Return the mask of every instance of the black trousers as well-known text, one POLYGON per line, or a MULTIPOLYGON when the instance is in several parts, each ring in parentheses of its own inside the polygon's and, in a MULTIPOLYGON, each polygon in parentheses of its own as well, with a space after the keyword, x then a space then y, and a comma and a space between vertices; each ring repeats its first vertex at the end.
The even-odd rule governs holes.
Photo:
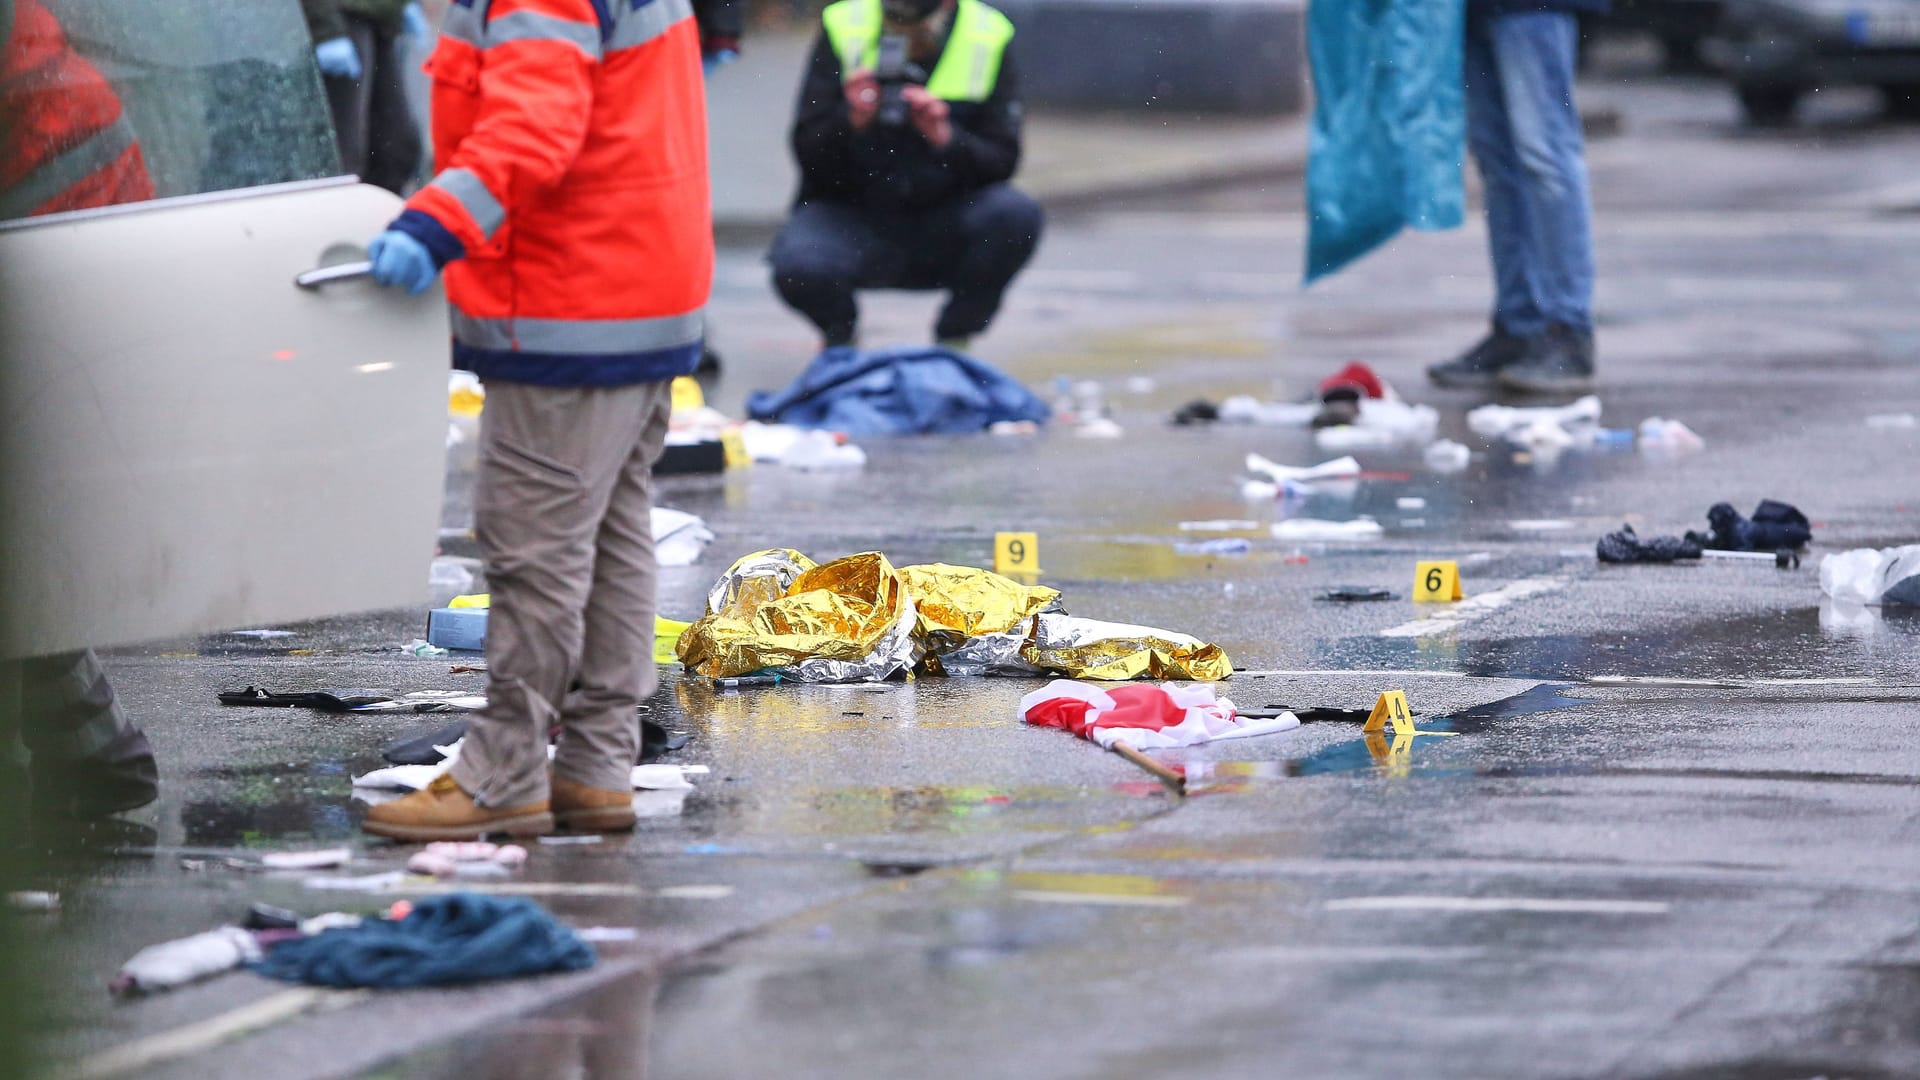
POLYGON ((852 343, 858 319, 857 289, 947 290, 950 295, 933 331, 936 339, 968 338, 985 330, 998 310, 1006 288, 1032 256, 1043 228, 1043 211, 1032 198, 1004 183, 978 190, 963 200, 920 212, 881 211, 831 202, 808 202, 797 207, 774 243, 770 255, 775 285, 783 300, 818 326, 828 347, 852 343))
POLYGON ((327 75, 324 80, 344 171, 357 175, 365 182, 402 195, 417 173, 423 156, 422 141, 406 99, 404 40, 398 27, 390 29, 353 13, 345 13, 348 34, 360 56, 364 74, 357 80, 327 75))

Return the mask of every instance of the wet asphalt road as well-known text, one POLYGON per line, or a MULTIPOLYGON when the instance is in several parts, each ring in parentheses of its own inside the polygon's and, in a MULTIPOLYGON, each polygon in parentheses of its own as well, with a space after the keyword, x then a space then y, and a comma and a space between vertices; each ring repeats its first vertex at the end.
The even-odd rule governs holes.
MULTIPOLYGON (((1624 134, 1595 143, 1605 422, 1677 416, 1708 442, 1696 456, 1587 455, 1524 464, 1464 432, 1472 396, 1428 390, 1419 368, 1477 336, 1487 300, 1480 230, 1406 239, 1310 294, 1295 287, 1302 232, 1290 181, 1055 215, 1041 257, 978 352, 1031 384, 1097 379, 1125 436, 870 440, 865 471, 806 475, 770 467, 664 484, 663 503, 703 515, 720 537, 697 566, 663 571, 662 610, 692 618, 711 579, 738 553, 781 544, 823 559, 877 547, 896 562, 986 563, 996 529, 1037 530, 1045 575, 1075 614, 1169 626, 1222 644, 1242 669, 1226 690, 1241 705, 1365 707, 1381 689, 1405 689, 1424 726, 1460 732, 1397 752, 1342 722, 1181 753, 1196 794, 1179 803, 1123 760, 1015 721, 1020 679, 727 693, 670 684, 654 712, 694 738, 676 760, 712 767, 680 814, 648 819, 632 839, 536 850, 520 884, 574 925, 638 928, 582 976, 367 1001, 230 977, 152 1001, 112 1005, 101 984, 134 948, 236 918, 253 899, 309 910, 381 907, 393 898, 319 894, 288 878, 219 869, 232 852, 356 843, 356 873, 398 867, 406 850, 358 841, 347 780, 420 720, 221 708, 212 693, 240 685, 478 689, 479 679, 389 651, 420 631, 421 609, 316 623, 276 642, 219 636, 114 654, 110 670, 162 757, 162 803, 45 871, 65 907, 47 920, 49 1041, 61 1061, 136 1076, 844 1076, 1894 1077, 1920 1075, 1919 618, 1822 606, 1815 570, 1742 563, 1626 568, 1596 566, 1593 539, 1627 520, 1648 534, 1703 527, 1710 503, 1787 499, 1814 518, 1817 553, 1920 537, 1920 432, 1867 430, 1866 415, 1920 410, 1920 218, 1884 213, 1920 133, 1870 124, 1858 99, 1820 106, 1812 130, 1760 138, 1729 129, 1729 104, 1702 88, 1638 85, 1596 91, 1625 118, 1624 134), (1371 478, 1310 505, 1321 516, 1375 515, 1387 532, 1366 544, 1281 545, 1257 532, 1245 557, 1178 556, 1179 521, 1277 516, 1237 494, 1245 453, 1301 465, 1325 458, 1304 431, 1170 427, 1165 417, 1192 397, 1294 396, 1349 358, 1367 359, 1477 452, 1465 474, 1437 478, 1411 453, 1361 454, 1371 478), (1405 601, 1416 560, 1457 559, 1469 598, 1527 595, 1448 617, 1405 601), (1336 583, 1386 585, 1401 600, 1337 606, 1313 597, 1336 583)), ((784 383, 811 348, 807 332, 770 299, 753 250, 724 253, 715 311, 729 367, 711 398, 733 412, 748 389, 784 383)), ((932 303, 890 296, 869 305, 868 340, 919 338, 932 303)), ((465 478, 456 472, 448 518, 461 525, 465 478)))

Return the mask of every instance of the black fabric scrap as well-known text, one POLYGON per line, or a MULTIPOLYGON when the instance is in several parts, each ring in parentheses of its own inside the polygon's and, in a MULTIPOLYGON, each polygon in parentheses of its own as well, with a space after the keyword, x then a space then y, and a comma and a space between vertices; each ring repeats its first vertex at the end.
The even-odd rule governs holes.
MULTIPOLYGON (((436 747, 450 745, 466 735, 469 721, 463 719, 453 723, 404 737, 388 745, 381 755, 392 765, 427 765, 439 763, 444 757, 436 747)), ((642 717, 642 738, 637 764, 649 763, 684 747, 691 739, 686 733, 669 731, 656 721, 642 717)))
POLYGON ((1396 595, 1390 590, 1379 587, 1355 585, 1338 585, 1317 595, 1318 600, 1336 602, 1362 602, 1385 601, 1396 599, 1396 595))
POLYGON ((1714 505, 1708 512, 1710 531, 1706 533, 1689 532, 1686 538, 1704 547, 1732 551, 1772 551, 1803 548, 1811 539, 1811 524, 1802 512, 1792 505, 1765 498, 1759 503, 1751 519, 1742 516, 1729 504, 1724 502, 1714 505))
POLYGON ((1172 422, 1177 425, 1187 425, 1216 422, 1219 418, 1218 407, 1211 402, 1202 399, 1189 402, 1173 414, 1172 422))
POLYGON ((276 707, 304 707, 326 712, 346 712, 358 707, 393 700, 390 691, 364 688, 339 688, 282 694, 248 685, 245 689, 220 692, 217 698, 226 705, 276 707))
POLYGON ((1622 530, 1602 536, 1595 547, 1598 560, 1605 563, 1669 563, 1684 559, 1698 559, 1702 557, 1701 545, 1689 538, 1673 537, 1657 537, 1646 539, 1638 537, 1631 525, 1623 525, 1622 530))

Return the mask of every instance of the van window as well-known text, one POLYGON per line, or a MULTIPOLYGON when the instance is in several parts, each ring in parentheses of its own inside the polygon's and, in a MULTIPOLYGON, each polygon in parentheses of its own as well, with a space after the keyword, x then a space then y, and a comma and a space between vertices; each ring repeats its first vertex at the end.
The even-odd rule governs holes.
POLYGON ((337 175, 340 169, 328 111, 298 0, 140 0, 0 0, 0 220, 173 196, 199 194, 337 175))

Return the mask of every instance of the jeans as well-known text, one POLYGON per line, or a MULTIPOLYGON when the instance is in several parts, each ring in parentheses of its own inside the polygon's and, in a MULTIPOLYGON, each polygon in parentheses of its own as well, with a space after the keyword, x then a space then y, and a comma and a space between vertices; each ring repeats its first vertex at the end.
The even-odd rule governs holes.
POLYGON ((770 255, 775 285, 783 299, 818 326, 828 347, 852 343, 857 321, 856 289, 948 290, 951 294, 934 327, 936 340, 968 338, 985 330, 999 308, 1005 289, 1033 255, 1042 229, 1042 210, 1032 198, 1003 183, 982 188, 961 201, 921 211, 881 211, 827 201, 799 205, 774 242, 770 255))
POLYGON ((423 156, 423 146, 405 92, 406 41, 398 28, 388 29, 374 21, 350 13, 345 16, 350 37, 360 56, 365 74, 358 80, 326 75, 324 81, 344 170, 371 184, 401 195, 416 176, 423 156))
POLYGON ((1493 320, 1511 334, 1533 337, 1555 323, 1590 334, 1594 277, 1590 199, 1580 120, 1572 98, 1577 31, 1576 17, 1564 12, 1526 12, 1468 19, 1464 55, 1468 141, 1482 178, 1496 293, 1493 320))

